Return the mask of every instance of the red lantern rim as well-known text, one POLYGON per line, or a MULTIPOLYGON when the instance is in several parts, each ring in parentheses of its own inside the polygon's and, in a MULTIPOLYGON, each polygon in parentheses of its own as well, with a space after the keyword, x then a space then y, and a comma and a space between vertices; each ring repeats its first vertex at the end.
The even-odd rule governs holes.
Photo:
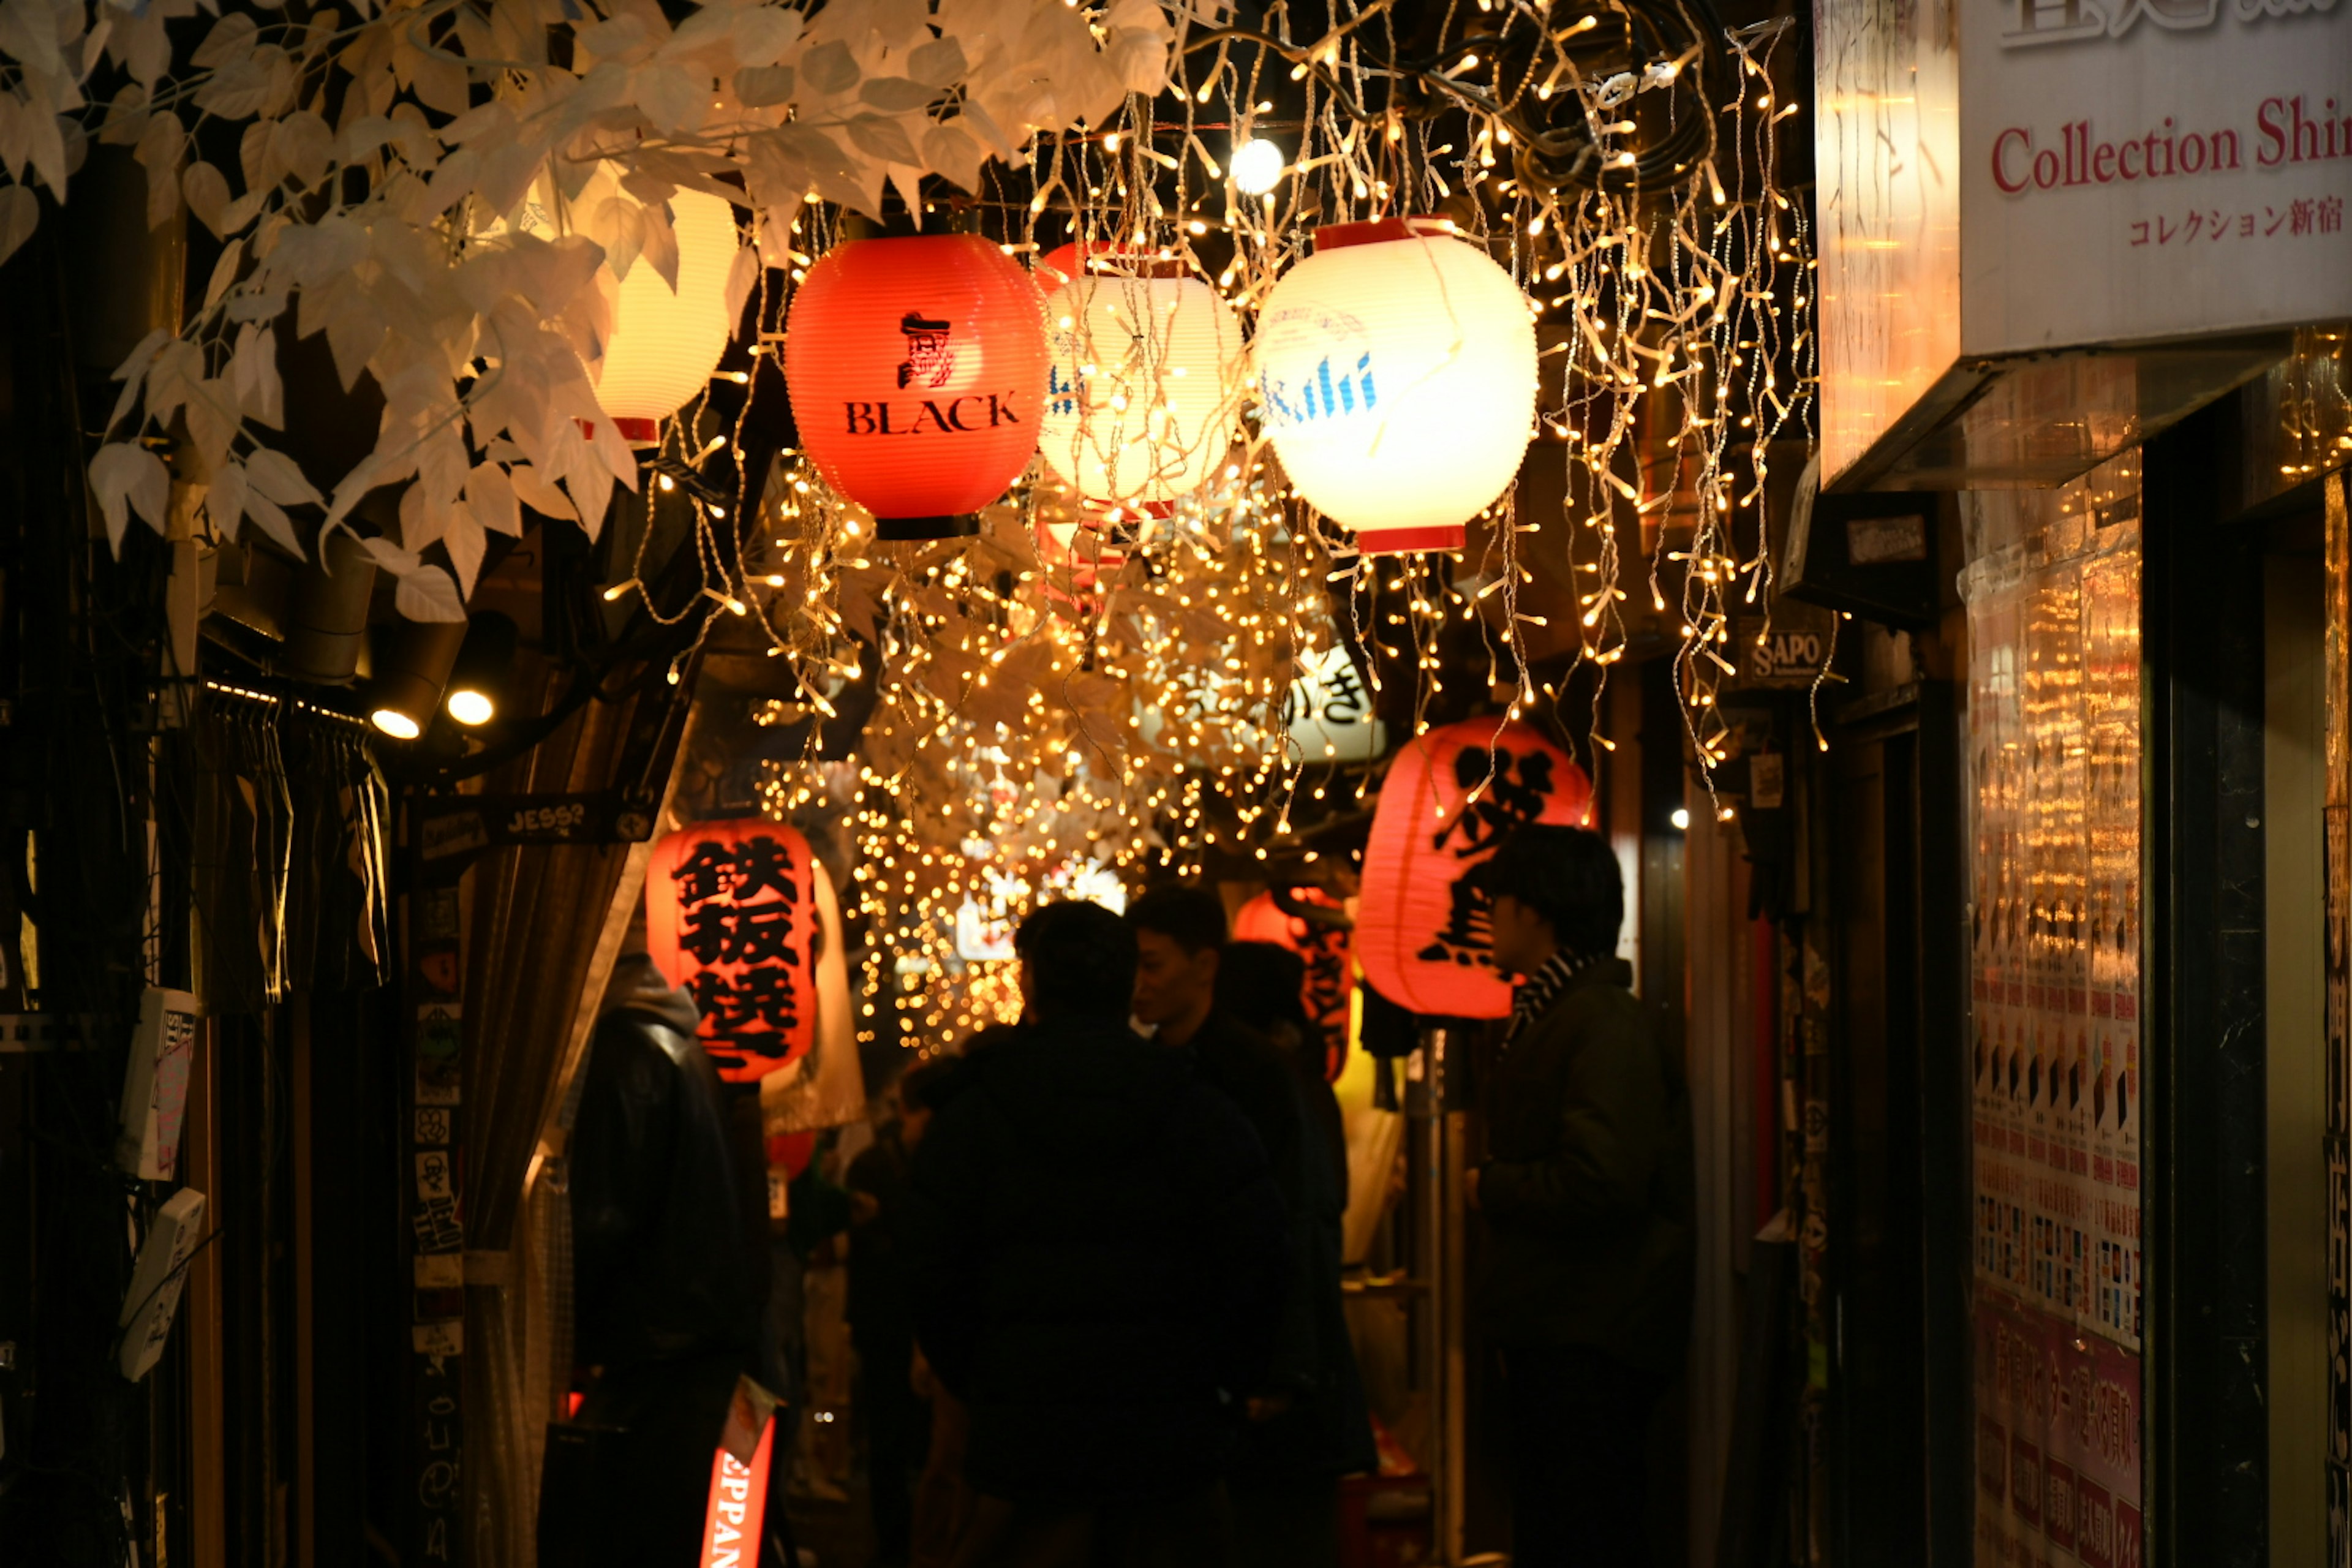
POLYGON ((1451 220, 1423 216, 1394 216, 1353 223, 1325 226, 1314 230, 1314 243, 1317 253, 1356 246, 1427 237, 1459 237, 1457 229, 1451 220))

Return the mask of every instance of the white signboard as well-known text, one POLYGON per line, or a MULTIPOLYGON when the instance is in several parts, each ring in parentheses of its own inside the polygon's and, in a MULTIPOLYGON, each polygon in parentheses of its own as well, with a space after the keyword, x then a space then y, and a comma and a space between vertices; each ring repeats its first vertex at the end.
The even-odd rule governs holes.
POLYGON ((1960 0, 1961 352, 1971 354, 2137 341, 2318 321, 2352 314, 2352 235, 2344 223, 2352 186, 2352 6, 2336 0, 1960 0))
POLYGON ((1375 716, 1370 696, 1344 647, 1333 646, 1302 655, 1285 703, 1284 719, 1295 759, 1308 764, 1365 762, 1380 756, 1386 749, 1386 724, 1375 716))

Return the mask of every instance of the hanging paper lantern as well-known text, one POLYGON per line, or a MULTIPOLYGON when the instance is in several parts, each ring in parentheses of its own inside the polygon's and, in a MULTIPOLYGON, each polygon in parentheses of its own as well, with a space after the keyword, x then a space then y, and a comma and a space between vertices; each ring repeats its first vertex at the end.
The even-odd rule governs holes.
POLYGON ((1168 504, 1204 485, 1224 462, 1237 432, 1239 399, 1232 380, 1244 343, 1239 322, 1223 298, 1205 280, 1188 275, 1181 260, 1097 248, 1071 245, 1047 255, 1037 270, 1041 280, 1056 283, 1045 297, 1052 358, 1039 447, 1049 467, 1109 524, 1167 512, 1168 504))
POLYGON ((1307 1016, 1322 1032, 1326 1077, 1336 1079, 1345 1064, 1353 982, 1349 930, 1339 915, 1340 904, 1320 887, 1303 886, 1285 890, 1293 909, 1308 906, 1333 911, 1333 920, 1313 920, 1285 909, 1272 890, 1246 901, 1233 917, 1233 940, 1272 942, 1298 954, 1304 965, 1301 1002, 1307 1016))
POLYGON ((1509 276, 1483 252, 1427 220, 1385 219, 1318 229, 1315 254, 1279 279, 1261 312, 1254 350, 1265 427, 1296 492, 1375 554, 1461 548, 1467 521, 1502 495, 1517 472, 1532 435, 1537 383, 1537 346, 1528 302, 1509 276))
POLYGON ((784 357, 787 384, 802 443, 836 491, 874 513, 879 538, 902 540, 950 537, 976 532, 974 512, 997 499, 1025 467, 1037 441, 1047 368, 1046 343, 1034 289, 1026 274, 994 245, 968 234, 851 241, 835 247, 812 266, 790 311, 784 357))
POLYGON ((812 954, 819 917, 813 855, 801 833, 764 817, 698 824, 663 837, 654 848, 646 880, 647 952, 664 976, 692 993, 702 1016, 697 1033, 723 1079, 753 1083, 803 1056, 816 1037, 820 1001, 812 954))
POLYGON ((1377 715, 1372 700, 1347 649, 1335 644, 1300 655, 1282 712, 1294 760, 1307 765, 1366 762, 1385 752, 1388 727, 1377 715))
MULTIPOLYGON (((596 279, 611 307, 610 325, 602 359, 590 366, 598 402, 625 441, 645 446, 657 440, 660 422, 703 394, 731 337, 736 324, 727 310, 727 283, 740 245, 731 204, 707 192, 679 188, 667 203, 677 247, 676 289, 641 254, 622 279, 601 268, 596 279)), ((572 228, 593 230, 602 219, 605 202, 636 205, 621 190, 619 167, 605 162, 567 204, 573 216, 572 228)), ((547 209, 535 202, 525 206, 519 226, 543 237, 559 231, 547 209)))
POLYGON ((618 285, 611 332, 596 378, 597 398, 625 439, 636 443, 654 442, 661 421, 704 393, 736 326, 727 309, 727 285, 740 246, 733 209, 727 201, 707 193, 681 188, 668 202, 679 255, 676 290, 642 256, 618 285))
POLYGON ((1491 967, 1491 936, 1486 900, 1464 880, 1517 826, 1532 822, 1590 826, 1591 782, 1566 752, 1529 725, 1487 717, 1432 730, 1399 752, 1382 785, 1363 865, 1354 948, 1367 982, 1386 998, 1418 1015, 1469 1018, 1506 1017, 1511 1009, 1511 986, 1491 967))

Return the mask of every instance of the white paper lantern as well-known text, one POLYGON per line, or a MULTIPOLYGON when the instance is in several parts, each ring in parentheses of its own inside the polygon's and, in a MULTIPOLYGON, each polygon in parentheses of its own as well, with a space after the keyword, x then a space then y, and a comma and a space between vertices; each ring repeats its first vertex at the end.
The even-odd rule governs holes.
POLYGON ((1388 219, 1321 229, 1315 254, 1279 279, 1262 310, 1254 349, 1265 425, 1291 484, 1317 510, 1354 533, 1360 549, 1376 554, 1461 548, 1467 521, 1496 500, 1513 481, 1533 433, 1538 352, 1532 320, 1521 290, 1486 255, 1431 221, 1388 219))
MULTIPOLYGON (((610 306, 610 325, 602 359, 589 366, 598 401, 626 441, 648 445, 657 438, 659 423, 704 392, 735 329, 726 305, 728 280, 740 245, 731 204, 709 193, 683 188, 674 191, 667 203, 679 256, 675 290, 641 252, 623 279, 615 279, 609 267, 599 268, 596 280, 610 306)), ((571 230, 595 238, 611 249, 639 204, 623 193, 616 165, 603 163, 568 204, 571 230)), ((521 210, 520 227, 551 237, 560 229, 545 206, 534 199, 521 210)))
POLYGON ((1039 445, 1049 467, 1103 518, 1117 522, 1120 515, 1164 515, 1170 503, 1205 484, 1225 460, 1236 433, 1243 342, 1240 326, 1229 306, 1210 285, 1162 260, 1096 253, 1084 271, 1045 299, 1053 360, 1039 445))
POLYGON ((726 308, 727 282, 740 244, 730 203, 705 192, 678 189, 668 202, 678 248, 677 285, 675 292, 642 255, 616 288, 612 330, 596 379, 597 399, 628 441, 655 441, 660 422, 705 391, 736 326, 726 308))

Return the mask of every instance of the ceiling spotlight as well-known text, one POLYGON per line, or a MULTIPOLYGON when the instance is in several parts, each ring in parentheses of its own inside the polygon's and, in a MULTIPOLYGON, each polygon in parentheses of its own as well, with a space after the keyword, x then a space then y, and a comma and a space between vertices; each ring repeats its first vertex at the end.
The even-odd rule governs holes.
POLYGON ((478 728, 496 717, 499 700, 504 692, 516 646, 517 629, 512 618, 495 612, 485 612, 473 616, 449 679, 445 705, 451 718, 463 726, 478 728))
POLYGON ((1270 192, 1283 176, 1286 165, 1285 154, 1277 144, 1265 138, 1253 138, 1234 151, 1230 162, 1230 172, 1236 188, 1244 195, 1256 195, 1270 192))
POLYGON ((467 623, 404 622, 389 629, 384 654, 376 660, 370 721, 379 731, 405 742, 418 738, 440 704, 445 687, 466 637, 467 623))

